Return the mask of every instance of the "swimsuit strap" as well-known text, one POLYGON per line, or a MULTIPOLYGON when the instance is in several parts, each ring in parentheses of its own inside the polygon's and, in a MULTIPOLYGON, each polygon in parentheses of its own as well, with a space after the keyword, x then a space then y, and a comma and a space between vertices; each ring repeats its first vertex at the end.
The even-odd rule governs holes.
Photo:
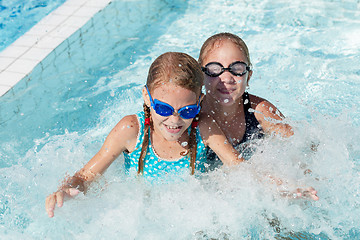
POLYGON ((243 97, 243 102, 245 118, 246 126, 245 132, 242 140, 241 143, 245 142, 253 138, 254 133, 259 133, 256 135, 260 136, 256 138, 261 138, 263 135, 262 130, 255 116, 253 109, 251 110, 253 111, 249 111, 251 108, 251 102, 249 96, 250 95, 246 92, 244 92, 243 97))
POLYGON ((245 91, 242 97, 243 99, 244 110, 246 117, 249 113, 248 109, 249 110, 251 106, 251 105, 249 97, 249 94, 246 92, 245 91))
POLYGON ((251 107, 251 103, 250 101, 248 92, 244 92, 243 96, 243 103, 245 116, 246 128, 244 136, 244 138, 246 134, 249 130, 248 128, 250 127, 253 121, 254 116, 253 112, 250 112, 249 110, 251 107))

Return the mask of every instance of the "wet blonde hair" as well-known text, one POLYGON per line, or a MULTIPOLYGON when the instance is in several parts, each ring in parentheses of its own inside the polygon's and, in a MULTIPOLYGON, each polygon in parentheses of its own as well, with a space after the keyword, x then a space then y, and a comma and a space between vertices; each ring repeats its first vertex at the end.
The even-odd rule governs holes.
MULTIPOLYGON (((168 52, 161 55, 151 64, 146 83, 150 92, 151 93, 162 84, 171 83, 192 91, 199 97, 201 93, 201 89, 203 84, 203 75, 199 63, 193 58, 185 53, 175 52, 168 52)), ((195 169, 196 151, 197 147, 196 138, 196 130, 194 122, 198 121, 198 116, 196 116, 193 121, 193 122, 189 138, 189 146, 190 150, 188 154, 190 154, 190 159, 191 174, 194 174, 195 169)), ((145 125, 144 132, 144 137, 138 165, 138 173, 142 175, 144 168, 144 158, 145 158, 149 140, 149 129, 150 125, 145 125)), ((144 106, 145 119, 151 119, 150 114, 150 107, 144 103, 143 108, 144 106)))
POLYGON ((244 52, 248 62, 248 65, 251 66, 250 56, 248 48, 244 41, 241 38, 234 34, 225 32, 223 33, 219 33, 212 36, 207 39, 202 46, 200 52, 198 61, 201 66, 203 65, 204 60, 208 54, 210 52, 214 49, 216 45, 219 45, 222 41, 229 40, 235 44, 240 50, 244 52))

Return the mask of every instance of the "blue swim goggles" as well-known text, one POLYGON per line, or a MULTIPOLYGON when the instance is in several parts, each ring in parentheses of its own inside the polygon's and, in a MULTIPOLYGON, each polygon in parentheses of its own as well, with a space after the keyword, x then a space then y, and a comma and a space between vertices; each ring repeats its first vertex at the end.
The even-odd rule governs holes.
MULTIPOLYGON (((175 111, 173 107, 170 105, 166 103, 160 101, 156 99, 153 100, 153 99, 147 86, 146 84, 145 86, 146 88, 151 102, 151 106, 155 111, 155 112, 161 116, 166 117, 173 115, 175 111)), ((200 95, 198 104, 191 105, 185 106, 179 109, 177 112, 181 118, 185 119, 189 119, 194 118, 199 113, 201 108, 200 103, 200 95)))

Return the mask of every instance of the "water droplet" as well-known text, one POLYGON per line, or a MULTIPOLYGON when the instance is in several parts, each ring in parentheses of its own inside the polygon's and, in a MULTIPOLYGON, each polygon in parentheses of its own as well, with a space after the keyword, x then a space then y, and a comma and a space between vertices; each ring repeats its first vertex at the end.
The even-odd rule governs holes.
POLYGON ((181 145, 182 147, 186 147, 188 144, 188 142, 184 141, 186 142, 182 142, 181 145))
POLYGON ((249 100, 247 99, 245 99, 244 104, 248 104, 249 100))
POLYGON ((224 103, 228 103, 229 101, 229 99, 224 99, 224 103))
POLYGON ((228 116, 228 113, 226 112, 223 113, 225 114, 223 115, 228 116))

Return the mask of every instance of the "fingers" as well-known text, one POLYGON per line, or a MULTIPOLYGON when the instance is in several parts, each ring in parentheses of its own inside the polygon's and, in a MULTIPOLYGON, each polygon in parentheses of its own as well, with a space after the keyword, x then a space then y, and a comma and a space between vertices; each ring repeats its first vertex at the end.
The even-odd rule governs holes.
POLYGON ((63 203, 64 195, 65 194, 64 191, 60 190, 56 192, 55 192, 47 197, 45 201, 45 208, 48 215, 51 219, 54 215, 54 211, 56 203, 58 207, 62 207, 63 203))
MULTIPOLYGON (((58 191, 55 193, 56 197, 57 206, 60 207, 64 206, 63 205, 64 193, 64 191, 60 190, 62 191, 58 191)), ((55 206, 55 203, 54 204, 55 206)))
POLYGON ((315 201, 318 201, 319 199, 318 195, 317 197, 317 192, 314 188, 310 187, 305 190, 299 188, 297 189, 297 193, 298 197, 305 198, 309 198, 315 201))
POLYGON ((57 201, 57 196, 56 198, 57 192, 56 192, 52 194, 47 197, 45 203, 45 208, 47 213, 50 218, 51 218, 55 215, 54 214, 55 205, 57 201))
POLYGON ((65 196, 73 197, 79 194, 81 192, 77 189, 73 188, 64 188, 60 190, 56 192, 55 192, 47 197, 45 201, 45 208, 48 215, 51 219, 54 215, 54 213, 55 205, 59 206, 57 207, 62 207, 64 202, 65 196))
POLYGON ((317 195, 317 191, 313 188, 311 187, 305 190, 300 188, 295 189, 297 190, 295 191, 280 191, 280 195, 283 197, 291 198, 296 199, 301 199, 299 198, 307 199, 311 199, 318 202, 319 198, 317 195))
POLYGON ((309 188, 305 191, 303 192, 306 192, 306 196, 309 197, 315 201, 319 200, 319 197, 317 195, 317 191, 313 188, 311 187, 309 188))

